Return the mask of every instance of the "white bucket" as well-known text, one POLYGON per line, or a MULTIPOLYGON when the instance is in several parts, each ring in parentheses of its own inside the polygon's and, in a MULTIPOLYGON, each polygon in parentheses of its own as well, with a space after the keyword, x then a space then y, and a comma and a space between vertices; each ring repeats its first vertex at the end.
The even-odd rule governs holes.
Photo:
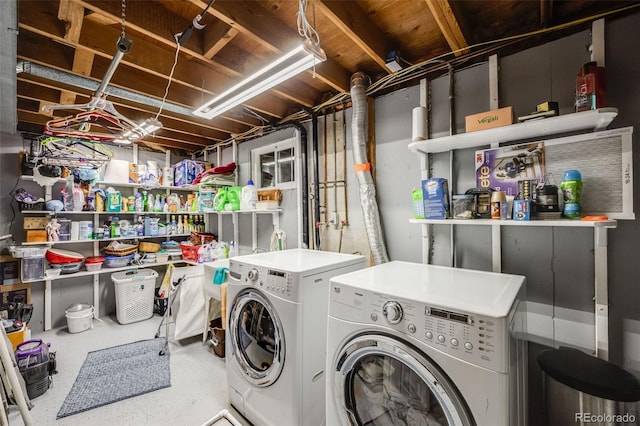
POLYGON ((69 333, 78 333, 93 328, 94 307, 86 304, 74 304, 65 310, 65 316, 67 321, 69 333))

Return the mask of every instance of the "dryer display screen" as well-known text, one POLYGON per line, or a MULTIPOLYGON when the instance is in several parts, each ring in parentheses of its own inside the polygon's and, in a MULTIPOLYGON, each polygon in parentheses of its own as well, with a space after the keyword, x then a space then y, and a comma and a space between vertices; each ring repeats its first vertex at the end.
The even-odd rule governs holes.
POLYGON ((435 308, 426 308, 427 315, 429 315, 447 319, 467 324, 469 320, 469 315, 461 314, 457 313, 435 308))
POLYGON ((268 270, 268 275, 285 278, 286 277, 286 273, 281 271, 272 270, 268 270))

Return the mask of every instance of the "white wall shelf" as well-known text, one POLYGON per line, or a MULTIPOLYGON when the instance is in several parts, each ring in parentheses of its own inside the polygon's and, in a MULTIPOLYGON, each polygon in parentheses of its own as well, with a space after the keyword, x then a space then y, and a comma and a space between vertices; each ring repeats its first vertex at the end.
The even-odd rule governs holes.
POLYGON ((579 112, 543 119, 526 121, 524 122, 496 128, 460 134, 410 143, 408 147, 413 152, 425 154, 432 153, 446 152, 451 150, 477 147, 485 145, 541 137, 551 135, 578 131, 597 130, 605 129, 616 116, 618 112, 617 108, 601 108, 601 109, 579 112))
POLYGON ((512 226, 535 227, 578 227, 611 228, 617 228, 617 220, 586 221, 582 220, 559 219, 557 220, 538 220, 522 221, 506 220, 484 219, 474 219, 470 220, 458 219, 410 219, 410 223, 422 224, 443 225, 495 226, 512 226))
MULTIPOLYGON (((423 262, 428 263, 431 246, 431 225, 456 225, 491 226, 492 233, 491 246, 492 267, 494 272, 501 272, 501 233, 501 226, 549 227, 586 227, 593 228, 594 247, 595 328, 594 345, 597 357, 608 359, 609 341, 608 332, 607 229, 617 227, 616 220, 593 221, 571 220, 565 219, 524 221, 480 219, 467 220, 455 219, 434 220, 410 219, 411 223, 420 224, 422 229, 423 251, 423 262)), ((527 121, 502 127, 409 143, 408 148, 420 158, 422 180, 429 177, 429 154, 489 145, 496 146, 500 143, 538 138, 572 132, 601 130, 606 128, 617 115, 617 108, 602 108, 543 119, 527 121)))
POLYGON ((93 239, 71 240, 57 241, 35 242, 25 242, 20 245, 24 246, 50 246, 62 244, 94 243, 97 242, 107 242, 111 241, 132 240, 155 239, 170 237, 189 237, 191 233, 181 234, 175 234, 151 236, 129 236, 114 238, 93 239))
MULTIPOLYGON (((79 277, 97 275, 107 273, 111 273, 126 270, 130 270, 160 266, 166 266, 170 264, 185 263, 193 263, 182 260, 151 263, 144 263, 140 265, 130 265, 122 267, 107 268, 103 267, 102 269, 94 271, 81 271, 67 274, 63 274, 53 277, 46 277, 42 279, 28 280, 21 281, 24 283, 29 283, 47 281, 76 278, 79 277)), ((98 308, 96 305, 96 311, 98 308)))

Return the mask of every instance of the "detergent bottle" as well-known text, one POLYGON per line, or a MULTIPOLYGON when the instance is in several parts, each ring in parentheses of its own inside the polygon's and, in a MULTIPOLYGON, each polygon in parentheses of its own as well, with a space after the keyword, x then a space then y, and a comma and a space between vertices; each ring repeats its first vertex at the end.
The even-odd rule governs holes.
POLYGON ((225 207, 228 202, 227 193, 227 188, 219 188, 216 195, 214 199, 214 204, 216 212, 217 211, 225 211, 225 207))
POLYGON ((258 199, 258 193, 253 181, 249 179, 246 185, 242 187, 240 205, 240 210, 255 210, 258 199))
POLYGON ((229 203, 226 207, 227 210, 231 210, 235 211, 240 210, 240 206, 241 198, 242 187, 238 186, 233 186, 228 188, 227 198, 229 203))

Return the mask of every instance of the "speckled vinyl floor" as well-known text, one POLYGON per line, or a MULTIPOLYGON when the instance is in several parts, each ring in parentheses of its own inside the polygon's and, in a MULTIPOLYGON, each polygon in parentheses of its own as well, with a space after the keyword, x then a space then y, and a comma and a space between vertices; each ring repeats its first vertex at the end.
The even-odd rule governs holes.
MULTIPOLYGON (((225 361, 214 354, 209 347, 202 344, 202 335, 178 341, 169 340, 171 372, 171 387, 155 391, 57 420, 56 415, 73 384, 88 352, 117 345, 155 337, 161 317, 154 315, 151 319, 124 325, 119 324, 114 318, 95 319, 93 329, 78 333, 70 334, 66 327, 41 333, 35 333, 31 336, 50 343, 50 351, 56 352, 58 374, 53 375, 53 385, 42 395, 31 400, 34 406, 30 411, 33 425, 80 426, 152 425, 191 426, 203 425, 223 409, 228 409, 242 425, 249 424, 228 404, 225 361)), ((9 425, 20 425, 25 424, 16 405, 9 408, 9 425)), ((164 337, 164 325, 160 336, 164 337)), ((228 424, 223 420, 220 424, 228 424)))

